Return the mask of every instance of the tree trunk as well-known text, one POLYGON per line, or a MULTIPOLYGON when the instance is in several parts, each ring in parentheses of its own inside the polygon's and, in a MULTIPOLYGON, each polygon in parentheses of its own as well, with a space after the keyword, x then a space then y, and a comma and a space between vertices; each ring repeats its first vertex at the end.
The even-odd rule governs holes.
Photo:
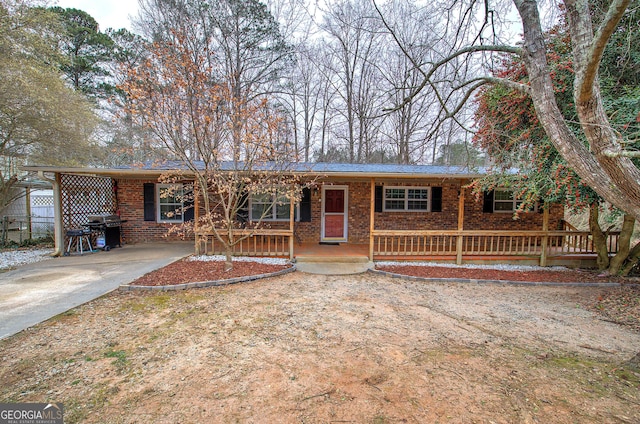
POLYGON ((224 271, 227 272, 232 270, 233 268, 232 256, 231 247, 227 246, 225 250, 225 260, 224 271))
MULTIPOLYGON (((546 56, 546 48, 536 0, 513 0, 522 19, 524 34, 524 58, 530 81, 531 94, 537 116, 550 139, 563 157, 587 185, 591 187, 602 197, 615 206, 640 219, 640 171, 627 159, 606 157, 605 150, 611 150, 611 146, 619 147, 619 143, 612 139, 613 131, 606 130, 610 125, 604 113, 596 80, 586 80, 594 83, 588 97, 584 95, 584 86, 581 91, 576 91, 576 102, 581 124, 590 146, 586 146, 569 128, 557 104, 546 56)), ((581 59, 576 64, 576 83, 581 84, 579 73, 591 72, 591 67, 599 65, 589 60, 590 44, 594 36, 588 33, 591 28, 589 15, 584 16, 584 10, 579 10, 580 20, 575 17, 571 20, 572 39, 579 34, 583 39, 574 44, 574 57, 581 59), (588 20, 589 28, 576 31, 574 26, 585 24, 588 20)), ((568 6, 573 3, 569 0, 565 0, 568 6)))
POLYGON ((628 256, 628 260, 624 267, 619 274, 622 276, 627 276, 638 262, 640 259, 640 241, 632 248, 628 256))
POLYGON ((609 266, 609 254, 607 246, 607 238, 604 234, 599 224, 599 207, 598 203, 594 203, 590 206, 589 221, 589 226, 593 241, 594 249, 597 254, 596 262, 599 270, 606 270, 609 266))
POLYGON ((629 256, 631 239, 635 225, 635 220, 632 216, 625 214, 623 223, 618 243, 618 251, 614 257, 610 261, 608 272, 612 275, 618 275, 629 256))

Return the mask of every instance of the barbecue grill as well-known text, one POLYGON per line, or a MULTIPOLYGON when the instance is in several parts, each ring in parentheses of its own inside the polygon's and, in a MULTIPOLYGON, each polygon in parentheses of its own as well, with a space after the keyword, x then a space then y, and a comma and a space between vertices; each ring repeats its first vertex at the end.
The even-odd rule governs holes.
POLYGON ((96 215, 89 215, 87 218, 89 222, 85 226, 94 233, 103 233, 105 242, 104 250, 109 250, 114 247, 121 247, 121 226, 124 221, 120 219, 120 216, 112 214, 98 214, 96 215))

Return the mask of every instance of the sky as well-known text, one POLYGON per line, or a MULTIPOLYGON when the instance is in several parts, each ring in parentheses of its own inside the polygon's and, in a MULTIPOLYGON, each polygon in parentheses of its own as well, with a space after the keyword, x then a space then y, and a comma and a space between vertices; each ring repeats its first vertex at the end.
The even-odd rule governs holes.
POLYGON ((138 0, 58 0, 57 5, 64 8, 74 8, 82 10, 88 13, 98 22, 100 31, 103 31, 110 27, 115 29, 126 28, 131 30, 131 25, 129 17, 137 15, 138 5, 138 0))

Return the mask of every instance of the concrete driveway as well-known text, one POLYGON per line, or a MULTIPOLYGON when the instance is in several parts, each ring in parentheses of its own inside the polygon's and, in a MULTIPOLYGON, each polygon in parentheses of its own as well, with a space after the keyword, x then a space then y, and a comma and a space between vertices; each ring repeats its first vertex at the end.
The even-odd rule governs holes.
POLYGON ((153 270, 160 268, 193 252, 194 247, 192 241, 184 243, 159 243, 128 245, 105 252, 100 251, 79 256, 61 257, 23 266, 17 269, 0 274, 0 340, 36 324, 103 295, 153 270))

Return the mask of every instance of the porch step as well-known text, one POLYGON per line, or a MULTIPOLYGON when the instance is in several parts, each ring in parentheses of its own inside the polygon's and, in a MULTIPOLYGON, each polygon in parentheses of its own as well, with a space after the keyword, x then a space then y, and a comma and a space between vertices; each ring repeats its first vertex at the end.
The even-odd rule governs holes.
POLYGON ((296 267, 299 271, 312 274, 335 275, 357 274, 365 272, 369 269, 373 268, 374 264, 365 256, 298 256, 296 259, 296 267))
POLYGON ((369 262, 369 258, 367 256, 357 255, 306 255, 302 254, 295 257, 297 262, 314 263, 364 263, 369 262))

